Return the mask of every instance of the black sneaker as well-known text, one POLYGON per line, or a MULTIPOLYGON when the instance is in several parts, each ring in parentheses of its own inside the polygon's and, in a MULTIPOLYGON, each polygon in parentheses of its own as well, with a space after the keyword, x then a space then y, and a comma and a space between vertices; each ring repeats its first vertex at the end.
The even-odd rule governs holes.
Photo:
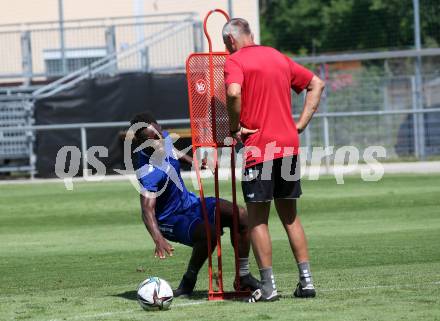
POLYGON ((257 289, 252 293, 250 297, 245 300, 245 302, 251 303, 260 302, 271 302, 279 300, 280 296, 278 295, 276 290, 275 290, 268 296, 264 295, 262 290, 261 289, 257 289))
POLYGON ((254 291, 261 288, 261 284, 259 280, 258 280, 250 273, 248 274, 240 277, 240 287, 238 288, 234 280, 234 286, 235 291, 245 291, 247 290, 254 291))
POLYGON ((180 283, 179 287, 175 290, 173 290, 173 293, 174 297, 179 297, 179 296, 183 297, 187 297, 191 295, 193 292, 197 280, 193 280, 188 278, 184 275, 180 283))
POLYGON ((316 295, 316 291, 313 285, 314 284, 308 284, 307 286, 303 287, 300 282, 299 282, 293 294, 295 296, 293 297, 302 298, 314 298, 316 295))

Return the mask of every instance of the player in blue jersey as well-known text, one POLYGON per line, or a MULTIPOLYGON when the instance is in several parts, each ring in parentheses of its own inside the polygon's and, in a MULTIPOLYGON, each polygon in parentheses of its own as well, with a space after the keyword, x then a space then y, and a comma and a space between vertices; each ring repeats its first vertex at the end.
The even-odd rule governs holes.
MULTIPOLYGON (((187 269, 178 288, 174 292, 174 296, 191 295, 196 284, 198 272, 208 257, 206 228, 205 230, 201 201, 197 196, 187 190, 181 176, 179 159, 192 164, 192 158, 177 151, 173 146, 172 140, 167 131, 162 131, 161 127, 150 113, 142 113, 136 115, 131 122, 132 126, 145 124, 135 132, 135 140, 137 147, 136 157, 138 164, 136 172, 141 189, 140 199, 143 221, 155 244, 155 256, 162 259, 173 255, 174 248, 168 241, 177 242, 194 248, 187 269)), ((239 206, 239 234, 238 244, 240 284, 241 289, 247 289, 254 290, 260 287, 260 283, 249 272, 249 265, 248 258, 250 246, 247 224, 247 211, 239 206)), ((221 198, 219 202, 222 227, 232 228, 232 219, 233 207, 232 203, 221 198)), ((215 214, 216 198, 206 197, 206 204, 211 230, 212 249, 216 247, 215 214)))

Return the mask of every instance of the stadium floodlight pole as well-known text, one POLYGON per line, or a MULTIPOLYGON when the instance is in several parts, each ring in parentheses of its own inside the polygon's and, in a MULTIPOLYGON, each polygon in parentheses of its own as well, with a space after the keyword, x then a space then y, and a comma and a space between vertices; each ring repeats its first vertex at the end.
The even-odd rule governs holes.
POLYGON ((65 75, 67 74, 67 65, 65 49, 65 44, 64 23, 64 11, 63 0, 58 0, 58 4, 59 24, 60 46, 61 64, 62 70, 62 74, 65 75))
MULTIPOLYGON (((416 156, 422 160, 424 160, 426 156, 425 151, 425 136, 424 119, 424 115, 420 114, 415 116, 415 123, 416 123, 414 135, 414 139, 418 148, 416 149, 417 151, 416 156)), ((416 104, 415 109, 423 109, 423 98, 422 94, 423 88, 421 72, 422 74, 422 59, 420 55, 417 55, 415 59, 415 90, 416 104)), ((413 0, 414 24, 414 42, 415 48, 419 53, 422 47, 421 42, 420 15, 419 4, 419 0, 413 0)))

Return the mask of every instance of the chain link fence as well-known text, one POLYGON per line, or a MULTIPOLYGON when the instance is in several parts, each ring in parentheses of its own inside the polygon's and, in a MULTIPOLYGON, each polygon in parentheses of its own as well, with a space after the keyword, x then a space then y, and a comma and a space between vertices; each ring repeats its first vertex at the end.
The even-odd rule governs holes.
MULTIPOLYGON (((79 69, 107 56, 123 50, 133 44, 165 31, 175 24, 182 21, 191 21, 195 18, 193 13, 180 13, 174 14, 127 17, 65 21, 62 29, 56 22, 37 23, 20 25, 0 25, 0 41, 6 50, 0 51, 0 80, 5 81, 17 81, 24 80, 28 84, 33 80, 60 77, 79 69)), ((149 48, 145 48, 137 57, 133 57, 117 67, 119 71, 144 70, 183 69, 186 56, 195 49, 200 50, 201 27, 199 22, 194 21, 193 25, 180 32, 149 48)))
POLYGON ((396 50, 413 49, 416 42, 414 20, 415 11, 419 11, 420 25, 420 43, 423 48, 438 48, 440 43, 440 6, 438 0, 396 0, 328 1, 324 0, 304 1, 288 1, 260 0, 260 4, 262 39, 265 44, 273 46, 287 52, 304 55, 319 55, 328 53, 396 50))
MULTIPOLYGON (((361 19, 352 21, 351 27, 338 34, 339 38, 330 38, 326 48, 331 48, 336 54, 329 55, 320 50, 322 44, 317 40, 304 48, 297 45, 299 53, 312 54, 305 57, 293 57, 296 61, 307 66, 326 81, 327 86, 318 112, 307 129, 301 136, 301 145, 311 150, 315 147, 331 147, 335 150, 344 146, 355 146, 362 155, 368 146, 383 146, 387 152, 386 161, 399 161, 440 159, 440 26, 437 13, 440 9, 438 0, 420 0, 420 46, 418 46, 414 18, 413 1, 407 0, 402 3, 393 0, 385 5, 375 1, 376 7, 361 11, 363 3, 356 3, 356 10, 365 15, 361 19), (403 26, 386 18, 386 6, 395 6, 404 12, 403 26), (380 28, 385 20, 386 38, 366 38, 368 28, 380 28)), ((65 21, 62 38, 58 22, 0 26, 0 40, 6 50, 0 50, 0 80, 20 80, 29 83, 33 80, 63 76, 110 55, 119 54, 134 44, 153 35, 165 32, 178 22, 187 21, 191 23, 152 45, 115 59, 105 69, 114 72, 138 70, 155 71, 182 70, 188 54, 194 51, 203 51, 202 31, 200 23, 195 21, 192 13, 177 14, 65 21)), ((21 168, 33 173, 35 160, 32 149, 34 130, 32 126, 32 108, 25 104, 26 100, 15 95, 14 99, 0 100, 0 126, 7 129, 16 126, 28 126, 26 131, 0 131, 0 156, 0 168, 6 168, 2 162, 17 159, 26 160, 29 166, 21 168)), ((293 95, 292 113, 297 117, 303 105, 304 95, 293 95)), ((338 29, 338 23, 346 23, 348 19, 339 19, 329 26, 338 29)), ((334 153, 325 158, 328 165, 334 161, 334 153)), ((284 41, 302 41, 300 37, 292 36, 284 41)), ((313 32, 308 39, 321 32, 325 36, 325 30, 313 32)), ((85 137, 85 124, 81 124, 81 135, 85 137)), ((325 11, 328 17, 332 16, 331 12, 325 11)))
POLYGON ((9 99, 5 97, 0 97, 0 173, 4 171, 4 168, 9 167, 9 163, 13 162, 15 167, 24 167, 21 169, 28 171, 32 168, 30 165, 32 162, 34 137, 33 132, 28 130, 12 131, 2 131, 1 128, 9 128, 13 127, 17 128, 29 126, 33 124, 33 111, 32 104, 23 99, 9 99))
MULTIPOLYGON (((436 56, 423 58, 423 71, 420 90, 417 85, 417 79, 414 69, 414 58, 408 57, 371 60, 357 60, 343 61, 344 57, 340 56, 340 61, 331 63, 312 63, 308 61, 307 65, 325 80, 327 85, 318 111, 302 139, 302 145, 312 148, 316 146, 331 146, 335 149, 345 146, 354 146, 360 150, 360 155, 368 146, 384 146, 387 152, 386 161, 440 159, 440 57, 436 56), (420 106, 417 100, 420 92, 420 106)), ((294 95, 292 113, 300 114, 305 94, 298 96, 294 95)))

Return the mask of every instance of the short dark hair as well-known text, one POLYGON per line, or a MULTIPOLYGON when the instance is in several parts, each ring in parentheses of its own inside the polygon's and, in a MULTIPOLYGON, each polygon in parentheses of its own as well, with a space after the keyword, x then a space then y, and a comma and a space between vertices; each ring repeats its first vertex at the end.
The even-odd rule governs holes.
MULTIPOLYGON (((151 124, 153 123, 158 124, 157 120, 155 118, 151 112, 148 111, 146 112, 139 113, 135 115, 134 116, 130 122, 131 126, 132 126, 135 124, 143 122, 144 123, 151 124)), ((139 136, 142 130, 143 129, 138 129, 134 134, 136 138, 140 138, 140 136, 139 136)))
POLYGON ((141 122, 148 123, 148 124, 155 123, 157 124, 157 121, 151 112, 148 111, 146 112, 139 113, 135 115, 134 116, 130 122, 131 124, 131 126, 137 123, 141 122))

